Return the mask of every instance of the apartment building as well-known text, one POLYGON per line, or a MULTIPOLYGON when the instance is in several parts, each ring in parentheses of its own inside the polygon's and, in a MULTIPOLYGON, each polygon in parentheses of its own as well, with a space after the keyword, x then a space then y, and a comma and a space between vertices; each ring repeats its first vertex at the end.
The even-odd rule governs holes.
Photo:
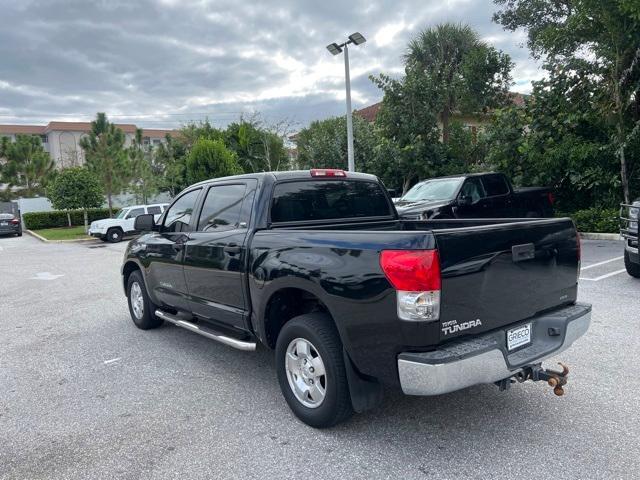
MULTIPOLYGON (((13 141, 18 134, 36 135, 40 137, 45 150, 49 152, 59 168, 84 165, 84 153, 80 145, 80 139, 88 135, 91 130, 91 122, 71 122, 53 121, 45 125, 7 125, 0 124, 0 137, 8 137, 13 141)), ((175 134, 176 130, 156 129, 143 129, 143 144, 153 146, 165 142, 167 134, 175 134)), ((115 124, 125 132, 125 146, 130 146, 135 137, 137 126, 133 124, 115 124)))

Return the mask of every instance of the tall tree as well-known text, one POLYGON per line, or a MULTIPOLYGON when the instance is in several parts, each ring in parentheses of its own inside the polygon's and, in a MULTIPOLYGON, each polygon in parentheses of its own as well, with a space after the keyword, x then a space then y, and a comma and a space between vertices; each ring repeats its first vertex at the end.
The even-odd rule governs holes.
POLYGON ((634 0, 493 0, 503 8, 494 15, 494 20, 509 30, 525 29, 528 34, 528 44, 535 57, 546 57, 547 68, 552 76, 558 71, 568 74, 587 68, 590 74, 584 77, 584 81, 598 80, 600 86, 596 94, 590 101, 598 105, 600 114, 612 124, 612 139, 616 147, 623 195, 627 203, 630 199, 628 152, 630 144, 640 138, 640 4, 634 0))
POLYGON ((131 190, 139 201, 145 204, 148 203, 150 196, 157 192, 158 176, 160 169, 154 164, 155 154, 156 153, 150 145, 144 145, 143 136, 143 130, 138 128, 128 151, 131 170, 131 190))
POLYGON ((113 215, 112 195, 120 193, 126 185, 130 177, 130 167, 127 155, 124 148, 125 136, 123 131, 108 121, 105 113, 98 113, 96 119, 91 122, 91 131, 88 136, 81 139, 80 144, 84 151, 87 165, 89 169, 96 174, 101 181, 106 194, 110 217, 113 215))
POLYGON ((171 197, 175 197, 180 191, 189 185, 186 175, 186 160, 188 152, 186 144, 183 140, 182 135, 166 135, 165 142, 160 144, 154 151, 154 162, 159 171, 158 176, 158 188, 163 191, 168 191, 171 197))
POLYGON ((22 187, 24 196, 42 193, 47 184, 55 175, 55 164, 48 152, 44 151, 39 136, 17 134, 15 142, 3 140, 2 147, 2 155, 5 159, 2 171, 2 181, 12 186, 22 187))
POLYGON ((442 139, 445 144, 449 143, 451 117, 453 113, 480 113, 506 104, 508 91, 511 82, 510 71, 513 66, 509 56, 481 41, 477 33, 468 25, 445 23, 422 31, 410 41, 405 58, 406 71, 408 75, 412 73, 425 76, 433 86, 432 91, 438 101, 437 106, 442 127, 442 139))
MULTIPOLYGON (((88 220, 87 209, 91 208, 100 207, 103 203, 102 187, 97 177, 85 167, 73 167, 62 170, 55 179, 47 188, 47 196, 51 201, 55 209, 66 210, 82 209, 84 214, 84 221, 85 229, 88 229, 88 220)), ((68 211, 68 223, 71 228, 71 219, 68 211)))

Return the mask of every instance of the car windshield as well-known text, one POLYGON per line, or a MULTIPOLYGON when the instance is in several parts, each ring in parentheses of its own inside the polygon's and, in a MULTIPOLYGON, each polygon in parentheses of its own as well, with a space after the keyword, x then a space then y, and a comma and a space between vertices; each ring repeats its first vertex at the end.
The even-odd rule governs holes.
POLYGON ((115 218, 120 219, 124 218, 127 214, 130 211, 127 209, 122 209, 115 218))
POLYGON ((426 181, 417 184, 408 191, 401 199, 401 201, 407 201, 411 202, 431 200, 445 200, 452 199, 460 186, 464 179, 459 177, 454 178, 436 179, 426 181))

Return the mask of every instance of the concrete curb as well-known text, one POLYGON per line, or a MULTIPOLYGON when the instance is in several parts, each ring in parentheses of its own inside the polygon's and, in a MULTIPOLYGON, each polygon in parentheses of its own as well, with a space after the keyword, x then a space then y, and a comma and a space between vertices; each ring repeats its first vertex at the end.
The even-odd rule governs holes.
POLYGON ((600 233, 580 232, 580 238, 588 240, 621 240, 621 236, 617 233, 600 233))
POLYGON ((33 231, 27 229, 23 231, 45 243, 78 243, 92 241, 97 240, 93 238, 82 239, 64 240, 49 240, 38 234, 33 231))

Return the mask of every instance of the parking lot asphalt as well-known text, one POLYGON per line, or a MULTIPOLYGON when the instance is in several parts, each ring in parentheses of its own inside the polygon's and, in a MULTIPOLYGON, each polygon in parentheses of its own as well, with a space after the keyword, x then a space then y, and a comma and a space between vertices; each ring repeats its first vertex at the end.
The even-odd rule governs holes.
POLYGON ((99 243, 47 244, 28 236, 0 239, 0 479, 53 479, 296 478, 537 478, 588 479, 637 478, 640 467, 640 382, 635 368, 640 362, 640 281, 622 272, 622 242, 584 240, 579 299, 593 303, 593 322, 589 332, 558 358, 572 368, 565 396, 557 397, 542 382, 518 384, 504 393, 489 384, 434 398, 407 397, 394 390, 386 391, 383 405, 331 430, 314 430, 295 419, 282 398, 276 380, 272 352, 260 347, 255 353, 243 353, 170 325, 146 332, 136 329, 130 320, 119 272, 125 244, 109 245, 99 243))

